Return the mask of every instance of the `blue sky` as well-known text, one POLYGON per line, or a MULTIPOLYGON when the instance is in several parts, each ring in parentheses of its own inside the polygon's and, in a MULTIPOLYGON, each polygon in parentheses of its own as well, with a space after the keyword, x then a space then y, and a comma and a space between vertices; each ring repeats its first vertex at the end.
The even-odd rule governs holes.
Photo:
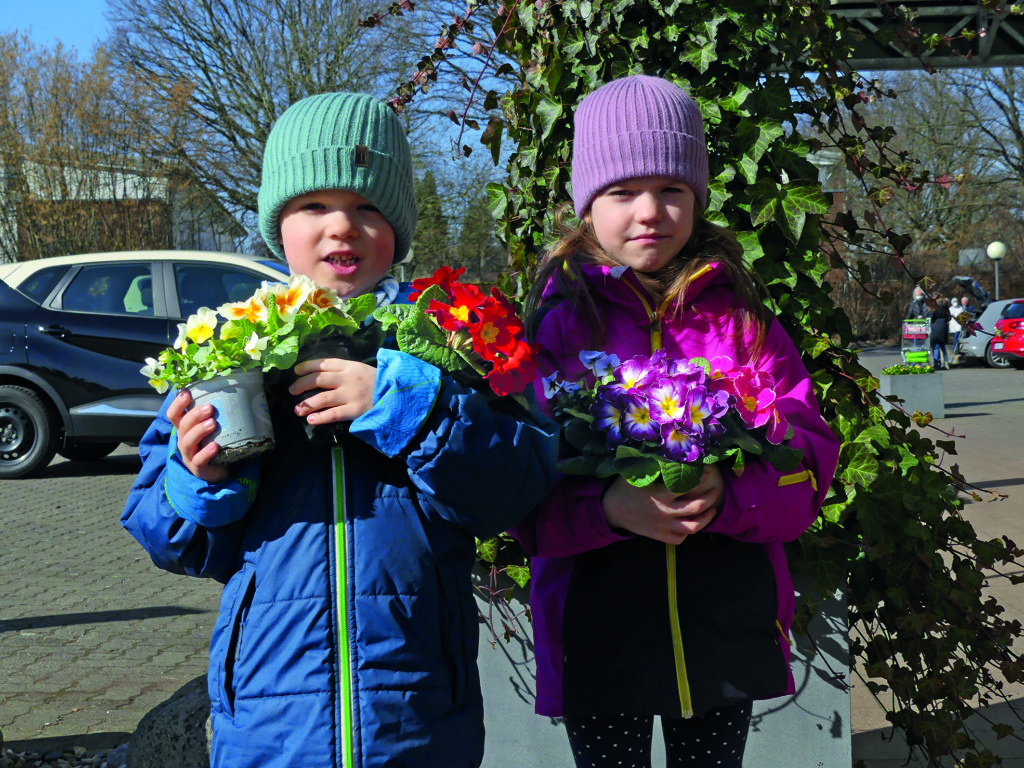
POLYGON ((51 46, 59 39, 66 47, 75 47, 82 58, 90 54, 94 43, 105 37, 109 29, 104 14, 106 10, 106 0, 28 0, 0 0, 0 33, 6 34, 16 30, 29 33, 37 44, 51 46))

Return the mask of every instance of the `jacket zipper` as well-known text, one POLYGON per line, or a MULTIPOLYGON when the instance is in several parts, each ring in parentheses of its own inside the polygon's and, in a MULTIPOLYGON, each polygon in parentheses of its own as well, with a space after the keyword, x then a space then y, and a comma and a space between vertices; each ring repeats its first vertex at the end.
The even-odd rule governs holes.
POLYGON ((348 564, 351 545, 345 509, 345 466, 343 449, 337 445, 332 450, 334 505, 334 518, 333 522, 335 565, 335 598, 336 602, 338 691, 340 715, 340 742, 341 768, 355 768, 356 762, 354 753, 353 690, 348 632, 349 624, 348 597, 348 564))
MULTIPOLYGON (((666 543, 666 566, 669 620, 677 690, 682 718, 689 718, 693 716, 693 709, 680 626, 677 588, 676 545, 666 543)), ((651 324, 651 354, 662 349, 662 318, 667 307, 667 299, 656 311, 642 289, 627 279, 622 280, 636 295, 648 316, 651 324)))

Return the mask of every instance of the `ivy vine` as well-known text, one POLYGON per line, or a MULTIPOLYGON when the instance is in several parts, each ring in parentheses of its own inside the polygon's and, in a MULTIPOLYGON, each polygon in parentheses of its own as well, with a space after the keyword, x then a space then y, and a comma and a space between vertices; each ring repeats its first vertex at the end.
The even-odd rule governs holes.
MULTIPOLYGON (((856 108, 875 93, 847 65, 853 41, 827 0, 568 0, 540 1, 506 5, 494 18, 500 51, 520 63, 520 83, 501 98, 502 115, 482 138, 497 159, 502 140, 513 143, 506 182, 488 187, 490 205, 520 281, 528 282, 544 249, 555 238, 554 212, 568 198, 573 110, 586 93, 613 78, 639 72, 673 78, 697 100, 705 119, 710 149, 710 217, 738 234, 750 263, 767 285, 781 322, 801 348, 826 420, 843 442, 839 468, 818 523, 791 548, 792 567, 812 577, 819 595, 844 590, 849 608, 851 661, 911 745, 935 765, 946 755, 958 766, 984 767, 1002 762, 964 723, 978 707, 1005 700, 1007 684, 1024 682, 1024 666, 1012 646, 1022 629, 985 590, 985 576, 999 572, 1013 583, 1022 582, 1021 549, 1007 538, 983 541, 963 515, 960 494, 973 492, 954 462, 956 442, 928 429, 929 414, 908 415, 879 397, 877 380, 849 349, 851 325, 830 299, 825 273, 842 260, 840 242, 856 242, 864 227, 880 228, 897 261, 909 243, 907 236, 886 229, 880 211, 891 196, 927 181, 926 175, 910 178, 912 164, 887 150, 892 131, 866 127, 856 108), (843 153, 849 169, 872 190, 870 211, 829 211, 832 200, 822 192, 808 154, 825 146, 843 153)), ((951 41, 914 34, 912 16, 893 16, 907 33, 888 27, 889 42, 935 49, 951 41)), ((819 607, 807 600, 799 608, 796 629, 805 628, 819 607)), ((1012 727, 992 726, 998 738, 1017 738, 1012 727)))

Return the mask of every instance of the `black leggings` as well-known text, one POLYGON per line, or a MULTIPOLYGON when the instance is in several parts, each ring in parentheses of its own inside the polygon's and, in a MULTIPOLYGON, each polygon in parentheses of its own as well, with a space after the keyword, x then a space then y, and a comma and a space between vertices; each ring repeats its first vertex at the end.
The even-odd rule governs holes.
MULTIPOLYGON (((751 702, 742 702, 687 719, 661 718, 668 768, 741 768, 752 709, 751 702)), ((653 716, 616 715, 565 718, 566 729, 577 768, 650 768, 653 731, 653 716)))

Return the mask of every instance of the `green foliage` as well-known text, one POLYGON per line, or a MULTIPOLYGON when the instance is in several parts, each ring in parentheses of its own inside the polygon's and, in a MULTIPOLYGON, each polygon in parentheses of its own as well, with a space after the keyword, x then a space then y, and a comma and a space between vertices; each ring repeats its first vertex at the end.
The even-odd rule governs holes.
POLYGON ((929 374, 934 372, 935 368, 925 365, 913 365, 895 364, 882 369, 881 372, 884 375, 910 375, 929 374))
MULTIPOLYGON (((955 465, 949 468, 943 454, 956 454, 952 441, 935 443, 918 433, 911 418, 878 400, 877 381, 847 348, 852 336, 848 318, 836 309, 821 278, 830 266, 821 251, 820 219, 830 204, 807 157, 817 146, 796 132, 803 120, 829 126, 849 164, 860 162, 866 141, 883 142, 892 137, 882 128, 867 136, 856 112, 863 85, 841 65, 849 45, 826 0, 647 0, 567 0, 559 3, 513 4, 498 44, 522 65, 522 83, 504 98, 505 127, 484 137, 494 153, 503 136, 514 143, 506 183, 488 187, 490 208, 519 273, 529 279, 545 246, 555 237, 555 208, 569 199, 572 111, 586 92, 615 77, 638 72, 671 77, 700 103, 707 125, 711 167, 709 217, 736 231, 751 263, 766 284, 781 322, 802 350, 826 419, 842 442, 840 465, 819 520, 790 551, 794 567, 811 574, 821 595, 843 588, 848 594, 852 653, 861 660, 870 688, 884 698, 889 718, 932 763, 950 754, 958 765, 991 765, 991 757, 963 724, 972 707, 1005 697, 1003 686, 1024 680, 1024 667, 1011 646, 1022 630, 984 590, 984 572, 997 569, 1019 570, 1021 551, 1008 539, 983 542, 962 515, 958 491, 967 488, 955 465)), ((882 161, 866 170, 878 179, 877 206, 893 191, 885 182, 906 180, 906 159, 881 154, 882 161)), ((885 240, 895 256, 909 243, 906 235, 887 231, 885 240)), ((866 225, 848 211, 842 220, 850 233, 866 225)), ((800 608, 798 626, 805 626, 816 607, 807 603, 800 608)))

